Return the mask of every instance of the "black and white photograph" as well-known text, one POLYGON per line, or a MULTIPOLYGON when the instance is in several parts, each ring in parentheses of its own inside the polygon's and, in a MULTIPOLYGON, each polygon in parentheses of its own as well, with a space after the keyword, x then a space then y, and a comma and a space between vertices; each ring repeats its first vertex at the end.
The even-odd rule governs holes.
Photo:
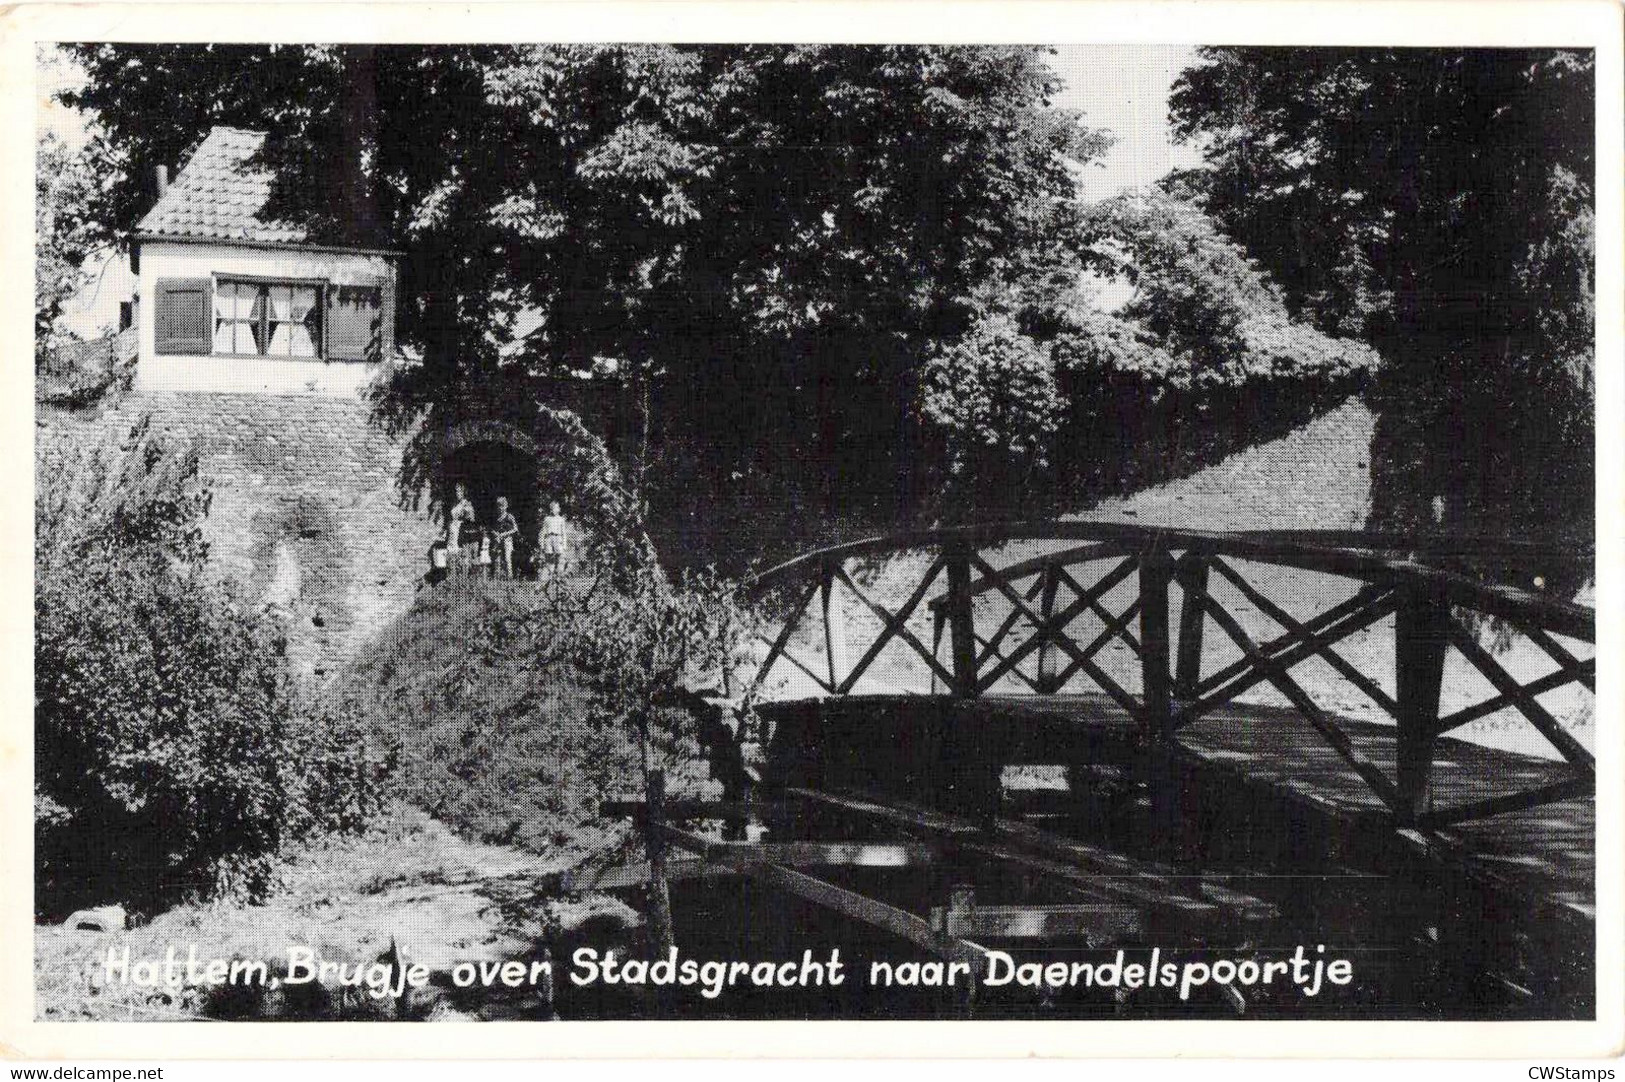
POLYGON ((254 41, 196 33, 33 41, 34 331, 31 703, 7 712, 31 782, 30 865, 6 889, 31 915, 32 1023, 845 1021, 939 1023, 973 1039, 980 1021, 1144 1023, 1224 1021, 1227 1033, 1282 1022, 1615 1022, 1618 901, 1618 800, 1598 804, 1619 750, 1619 701, 1599 707, 1599 514, 1617 515, 1620 493, 1599 493, 1598 375, 1619 365, 1617 326, 1600 338, 1601 209, 1625 180, 1599 152, 1599 101, 1618 112, 1617 63, 1557 35, 1500 44, 1113 44, 1082 2, 1049 43, 715 40, 549 41, 543 19, 520 41, 254 41))

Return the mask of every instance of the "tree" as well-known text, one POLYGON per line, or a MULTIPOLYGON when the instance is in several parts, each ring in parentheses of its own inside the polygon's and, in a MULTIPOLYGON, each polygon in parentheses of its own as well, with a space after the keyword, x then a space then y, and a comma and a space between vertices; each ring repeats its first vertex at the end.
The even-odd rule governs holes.
POLYGON ((947 515, 1005 515, 1071 511, 1095 498, 1167 480, 1247 445, 1275 436, 1361 386, 1378 364, 1373 349, 1358 340, 1335 337, 1291 316, 1274 281, 1196 206, 1155 189, 1129 192, 1083 208, 1077 223, 1082 262, 1108 291, 1073 289, 1063 304, 1006 308, 1008 296, 986 297, 984 315, 960 338, 936 351, 924 370, 919 410, 944 442, 948 473, 943 510, 947 515), (1127 295, 1111 310, 1101 305, 1113 294, 1127 295))
POLYGON ((64 307, 83 284, 85 265, 97 248, 97 224, 91 216, 97 196, 96 178, 85 153, 63 144, 53 133, 43 132, 36 141, 35 199, 36 261, 35 353, 37 369, 47 362, 54 349, 70 336, 59 326, 64 307))
MULTIPOLYGON (((726 674, 749 660, 748 645, 755 630, 754 617, 741 601, 740 585, 706 569, 673 583, 656 573, 643 573, 624 586, 568 612, 567 654, 591 694, 584 724, 591 730, 629 740, 635 753, 638 780, 650 807, 663 800, 666 771, 696 764, 701 738, 694 710, 693 683, 708 680, 727 685, 726 674)), ((656 946, 664 953, 674 941, 664 859, 666 839, 652 835, 648 838, 651 867, 651 928, 656 946)), ((560 605, 542 612, 556 619, 560 605)))
POLYGON ((1330 330, 1364 335, 1386 358, 1376 447, 1374 526, 1496 532, 1576 543, 1592 537, 1593 155, 1594 58, 1587 52, 1515 50, 1213 48, 1177 80, 1170 107, 1179 134, 1202 144, 1206 166, 1176 179, 1281 282, 1287 304, 1330 330))
POLYGON ((1128 299, 1115 314, 1085 313, 1068 320, 1069 351, 1076 360, 1090 358, 1169 389, 1211 389, 1294 379, 1340 384, 1376 368, 1377 356, 1363 343, 1322 333, 1311 324, 1294 319, 1270 275, 1195 205, 1152 189, 1126 193, 1090 207, 1083 225, 1091 239, 1091 265, 1096 272, 1126 281, 1132 288, 1128 299), (1126 336, 1117 321, 1133 323, 1138 333, 1126 336), (1123 349, 1130 340, 1141 340, 1147 349, 1123 349))
POLYGON ((973 507, 1010 508, 1014 497, 1034 494, 1063 416, 1063 403, 1056 389, 1053 363, 1048 348, 1022 333, 1011 318, 992 315, 977 322, 964 337, 934 354, 924 369, 920 407, 924 416, 943 432, 947 445, 947 465, 958 494, 969 498, 973 507))
POLYGON ((684 46, 375 47, 76 45, 90 80, 63 100, 92 112, 105 127, 107 146, 128 171, 101 203, 112 232, 126 233, 144 208, 150 166, 177 162, 213 123, 269 130, 265 159, 279 174, 274 210, 335 239, 364 240, 405 250, 400 335, 422 358, 400 368, 379 401, 379 418, 400 430, 495 385, 501 397, 543 397, 541 379, 612 363, 625 379, 660 383, 658 429, 703 432, 719 476, 740 468, 822 471, 827 496, 853 462, 885 489, 888 474, 870 448, 898 448, 892 472, 906 476, 917 437, 910 407, 924 356, 970 323, 973 291, 995 280, 1041 304, 1069 281, 1063 226, 1076 211, 1067 163, 1097 155, 1105 139, 1048 103, 1058 84, 1037 49, 1016 47, 684 46), (519 351, 496 348, 522 314, 535 328, 519 351))
POLYGON ((210 498, 197 484, 195 453, 154 436, 142 424, 122 448, 46 432, 37 461, 35 580, 35 664, 37 904, 44 913, 117 899, 145 907, 232 889, 256 895, 269 884, 272 857, 283 844, 321 830, 360 828, 379 808, 388 753, 369 755, 344 716, 307 714, 292 699, 280 630, 205 577, 201 522, 210 498))

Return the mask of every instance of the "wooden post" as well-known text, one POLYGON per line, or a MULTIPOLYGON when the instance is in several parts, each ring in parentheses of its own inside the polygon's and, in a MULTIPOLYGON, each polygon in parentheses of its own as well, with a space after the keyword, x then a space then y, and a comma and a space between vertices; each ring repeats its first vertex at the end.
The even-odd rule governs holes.
MULTIPOLYGON (((752 775, 745 762, 747 737, 746 718, 731 705, 722 708, 734 711, 734 725, 732 730, 719 720, 717 727, 717 744, 711 750, 711 776, 720 781, 724 801, 735 804, 743 804, 753 797, 752 775)), ((724 818, 721 834, 725 840, 743 840, 747 837, 748 816, 737 815, 724 818)))
MULTIPOLYGON (((1037 687, 1044 694, 1055 694, 1059 689, 1057 681, 1059 649, 1053 640, 1047 638, 1040 647, 1038 653, 1038 672, 1037 687)), ((1042 573, 1041 605, 1040 614, 1046 622, 1054 618, 1054 610, 1059 581, 1058 569, 1053 565, 1046 565, 1042 573)))
POLYGON ((1141 730, 1146 750, 1146 774, 1151 804, 1153 835, 1159 847, 1173 847, 1181 835, 1178 784, 1172 757, 1172 707, 1169 629, 1169 589, 1173 570, 1170 552, 1160 544, 1142 554, 1139 567, 1142 682, 1142 705, 1141 730))
POLYGON ((1195 549, 1187 551, 1175 574, 1182 591, 1181 611, 1173 694, 1174 698, 1183 702, 1195 698, 1195 689, 1200 682, 1205 614, 1203 602, 1208 590, 1208 566, 1204 554, 1195 549))
POLYGON ((1172 563, 1170 553, 1159 545, 1142 555, 1139 568, 1140 598, 1140 623, 1143 705, 1142 727, 1148 737, 1162 737, 1171 728, 1171 690, 1169 624, 1169 588, 1172 578, 1172 563))
POLYGON ((1402 822, 1412 822, 1429 808, 1432 763, 1445 657, 1449 642, 1450 609, 1439 591, 1414 585, 1402 588, 1395 618, 1395 659, 1398 736, 1396 777, 1399 805, 1395 813, 1402 822))
POLYGON ((959 882, 951 885, 949 891, 948 913, 950 917, 955 914, 967 914, 973 911, 975 907, 975 888, 973 884, 959 882))
MULTIPOLYGON (((941 605, 933 607, 933 629, 932 656, 940 661, 941 653, 941 645, 945 626, 946 614, 945 608, 941 605)), ((930 671, 930 694, 935 695, 941 690, 939 677, 936 668, 932 667, 930 671)))
POLYGON ((840 685, 848 670, 847 645, 845 614, 841 602, 836 562, 832 561, 824 565, 821 592, 822 611, 825 640, 829 689, 832 695, 840 685))
POLYGON ((661 956, 667 955, 674 944, 674 933, 665 858, 664 823, 665 778, 663 770, 648 770, 646 781, 647 822, 645 843, 650 866, 649 896, 651 933, 661 956))
POLYGON ((947 552, 948 591, 946 599, 946 615, 949 633, 955 696, 968 698, 977 695, 977 649, 974 632, 974 618, 970 588, 971 577, 968 548, 961 542, 953 542, 947 552))
MULTIPOLYGON (((971 914, 975 908, 975 889, 973 884, 960 882, 950 885, 947 913, 945 919, 947 927, 953 927, 953 917, 957 914, 971 914)), ((961 987, 957 986, 957 993, 954 998, 957 1007, 962 1017, 970 1017, 974 1009, 976 986, 983 974, 977 973, 961 987)))

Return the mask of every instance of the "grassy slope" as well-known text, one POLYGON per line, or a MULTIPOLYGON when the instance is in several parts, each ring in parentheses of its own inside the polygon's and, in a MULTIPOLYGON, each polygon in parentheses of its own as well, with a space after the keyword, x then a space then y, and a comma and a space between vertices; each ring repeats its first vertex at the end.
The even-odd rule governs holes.
MULTIPOLYGON (((524 620, 528 626, 551 627, 539 614, 550 604, 536 583, 453 580, 421 593, 415 605, 341 672, 330 693, 358 712, 367 725, 400 741, 399 796, 472 840, 582 858, 600 852, 624 831, 597 818, 598 803, 607 796, 632 796, 642 788, 633 744, 620 732, 602 730, 590 723, 587 697, 562 663, 536 664, 538 649, 549 646, 551 631, 534 640, 511 632, 524 620)), ((673 775, 673 792, 702 787, 702 771, 692 767, 673 775)))

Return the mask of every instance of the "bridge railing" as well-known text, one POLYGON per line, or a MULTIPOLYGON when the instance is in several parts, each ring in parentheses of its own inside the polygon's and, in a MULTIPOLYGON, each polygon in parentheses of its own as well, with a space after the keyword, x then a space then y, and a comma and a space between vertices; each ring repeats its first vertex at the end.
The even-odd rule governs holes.
POLYGON ((1595 659, 1578 657, 1576 647, 1595 643, 1594 610, 1529 590, 1483 582, 1446 565, 1466 554, 1542 564, 1588 560, 1589 553, 1554 553, 1532 545, 1336 532, 1209 533, 1087 522, 1049 522, 923 531, 870 539, 807 554, 761 574, 752 590, 789 589, 791 608, 755 674, 755 691, 783 666, 799 671, 824 695, 851 695, 886 651, 902 648, 930 673, 930 692, 968 698, 1012 691, 1050 697, 1077 685, 1104 693, 1138 725, 1153 771, 1163 769, 1179 731, 1264 684, 1286 699, 1402 824, 1435 827, 1593 794, 1595 765, 1591 752, 1538 699, 1549 692, 1574 686, 1594 694, 1595 659), (1437 808, 1431 787, 1438 738, 1509 708, 1550 744, 1567 768, 1531 787, 1437 808), (1333 712, 1318 704, 1292 670, 1314 659, 1374 703, 1395 725, 1392 773, 1356 745, 1333 712), (1260 564, 1333 576, 1350 584, 1350 595, 1310 616, 1295 615, 1254 580, 1260 564), (1486 624, 1526 637, 1556 668, 1537 678, 1520 682, 1484 644, 1474 626, 1486 624), (1391 688, 1338 651, 1337 645, 1391 617, 1391 688), (1494 693, 1467 706, 1440 712, 1450 650, 1485 680, 1494 693), (856 561, 907 553, 894 561, 888 596, 904 598, 894 608, 860 585, 849 566, 856 561), (985 554, 1015 542, 1043 542, 1052 550, 996 568, 985 554), (792 645, 816 605, 813 639, 822 649, 811 659, 792 645), (1214 663, 1206 638, 1220 633, 1239 657, 1214 663), (850 608, 869 614, 867 642, 854 642, 850 608), (1103 663, 1107 648, 1128 653, 1129 665, 1103 663))

